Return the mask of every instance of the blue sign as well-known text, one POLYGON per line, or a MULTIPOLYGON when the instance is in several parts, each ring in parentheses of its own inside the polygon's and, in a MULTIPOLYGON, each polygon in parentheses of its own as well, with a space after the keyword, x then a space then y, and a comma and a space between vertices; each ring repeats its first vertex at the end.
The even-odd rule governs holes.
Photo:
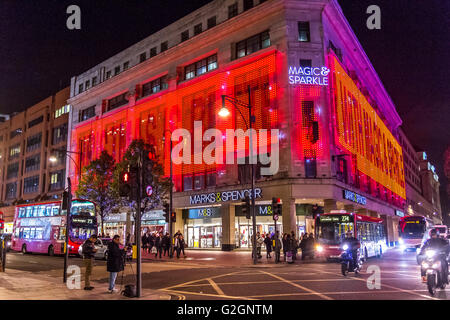
POLYGON ((404 212, 397 210, 395 210, 395 215, 399 216, 400 217, 404 217, 405 216, 404 212))
POLYGON ((349 200, 362 205, 366 205, 367 200, 366 197, 363 196, 348 190, 343 190, 343 198, 347 200, 349 200))
POLYGON ((188 218, 191 219, 196 219, 215 218, 220 217, 220 207, 210 207, 206 208, 199 208, 189 209, 188 212, 188 218))

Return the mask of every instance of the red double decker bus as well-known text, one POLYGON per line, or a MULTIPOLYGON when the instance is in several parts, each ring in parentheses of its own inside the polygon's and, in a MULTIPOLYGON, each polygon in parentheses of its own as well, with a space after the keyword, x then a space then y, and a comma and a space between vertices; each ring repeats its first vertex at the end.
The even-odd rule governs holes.
MULTIPOLYGON (((46 253, 49 255, 60 254, 64 254, 64 248, 67 211, 61 209, 61 201, 33 204, 17 205, 15 213, 13 231, 11 242, 11 249, 25 253, 46 253)), ((92 234, 97 233, 97 224, 95 204, 90 201, 79 199, 72 200, 71 213, 69 224, 69 254, 78 254, 78 247, 92 234)))
POLYGON ((321 214, 316 217, 315 224, 316 248, 316 256, 325 257, 327 260, 339 258, 342 252, 341 245, 342 241, 345 237, 347 232, 351 232, 361 243, 361 253, 366 258, 375 256, 379 257, 387 250, 386 242, 386 238, 382 219, 376 218, 354 213, 348 213, 344 211, 334 210, 329 213, 321 214))

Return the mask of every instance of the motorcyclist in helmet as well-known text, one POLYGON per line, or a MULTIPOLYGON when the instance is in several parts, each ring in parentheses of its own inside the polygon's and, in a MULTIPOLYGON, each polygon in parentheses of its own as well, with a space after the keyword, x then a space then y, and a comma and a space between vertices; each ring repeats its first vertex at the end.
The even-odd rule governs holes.
POLYGON ((354 237, 352 231, 351 233, 350 231, 346 233, 346 236, 344 240, 343 241, 343 245, 346 244, 348 245, 348 250, 350 250, 352 254, 353 262, 353 267, 356 267, 357 262, 359 258, 359 254, 360 242, 357 238, 354 237))
MULTIPOLYGON (((420 251, 420 255, 425 255, 426 250, 431 249, 435 250, 439 253, 442 253, 446 255, 440 257, 441 263, 443 267, 443 271, 444 273, 443 277, 448 285, 448 265, 447 258, 449 254, 450 250, 449 244, 448 240, 439 237, 439 233, 437 229, 432 229, 430 232, 430 238, 425 242, 420 251)), ((422 279, 425 283, 426 279, 425 270, 421 267, 421 273, 422 279)))

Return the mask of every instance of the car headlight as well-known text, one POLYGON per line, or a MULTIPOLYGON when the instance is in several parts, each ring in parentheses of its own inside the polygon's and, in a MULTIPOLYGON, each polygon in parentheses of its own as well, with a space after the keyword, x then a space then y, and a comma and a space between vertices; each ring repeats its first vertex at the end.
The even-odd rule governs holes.
POLYGON ((323 247, 319 245, 316 247, 316 249, 318 252, 322 252, 323 251, 323 247))
POLYGON ((342 250, 347 250, 348 249, 348 245, 346 244, 345 245, 344 244, 342 248, 344 249, 342 250))
POLYGON ((401 238, 399 238, 399 244, 402 244, 400 245, 404 244, 404 240, 401 238))
POLYGON ((425 253, 428 258, 432 258, 435 254, 436 253, 435 250, 427 250, 426 253, 425 253))

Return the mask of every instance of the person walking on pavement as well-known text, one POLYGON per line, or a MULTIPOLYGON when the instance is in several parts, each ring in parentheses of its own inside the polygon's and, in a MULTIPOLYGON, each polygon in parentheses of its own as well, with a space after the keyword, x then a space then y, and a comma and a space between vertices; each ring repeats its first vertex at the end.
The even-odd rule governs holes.
POLYGON ((185 242, 183 237, 180 233, 176 238, 175 242, 175 246, 176 250, 177 259, 179 259, 181 251, 183 251, 183 257, 185 257, 184 249, 185 245, 185 242))
POLYGON ((169 233, 166 233, 162 241, 163 241, 162 246, 164 253, 163 255, 166 256, 166 252, 170 258, 170 251, 169 253, 170 244, 170 240, 169 233))
POLYGON ((91 290, 95 287, 90 286, 90 277, 92 272, 92 268, 95 255, 95 253, 97 250, 94 245, 94 244, 97 240, 97 235, 91 235, 83 244, 82 246, 83 262, 86 269, 85 272, 85 285, 84 290, 91 290))
POLYGON ((163 236, 161 232, 156 238, 155 241, 155 246, 156 250, 155 257, 156 259, 159 253, 159 258, 161 259, 163 244, 163 236))
POLYGON ((264 239, 264 243, 266 247, 266 259, 271 258, 272 246, 272 241, 270 237, 269 233, 267 233, 264 239))
POLYGON ((274 243, 275 261, 275 263, 279 263, 280 261, 280 257, 282 246, 282 241, 281 241, 279 232, 278 230, 274 236, 273 235, 274 243))
POLYGON ((313 260, 314 258, 314 253, 315 241, 313 233, 310 233, 308 239, 306 246, 308 254, 313 260))
MULTIPOLYGON (((259 232, 257 232, 256 237, 256 245, 254 242, 253 244, 256 248, 257 255, 258 259, 262 258, 261 253, 261 248, 264 241, 261 236, 259 232)), ((253 257, 253 249, 252 251, 252 259, 253 257)), ((253 238, 252 236, 252 240, 253 242, 253 238)))
POLYGON ((119 272, 124 270, 124 262, 126 254, 126 249, 120 249, 119 245, 120 243, 120 235, 115 235, 112 240, 108 245, 107 267, 107 271, 110 272, 110 278, 109 289, 108 289, 110 293, 117 292, 115 288, 115 283, 117 276, 119 272))
POLYGON ((145 253, 146 252, 148 247, 149 237, 148 232, 147 232, 145 233, 144 233, 141 239, 143 252, 145 253))
POLYGON ((288 248, 287 234, 285 233, 283 234, 282 243, 283 253, 284 261, 286 261, 286 259, 288 248))
POLYGON ((298 242, 295 235, 294 231, 291 231, 291 245, 290 245, 292 252, 292 256, 293 260, 296 260, 298 246, 298 242))
POLYGON ((300 242, 300 246, 302 258, 300 259, 304 260, 306 255, 307 246, 308 238, 308 234, 306 233, 302 235, 302 238, 300 242))

